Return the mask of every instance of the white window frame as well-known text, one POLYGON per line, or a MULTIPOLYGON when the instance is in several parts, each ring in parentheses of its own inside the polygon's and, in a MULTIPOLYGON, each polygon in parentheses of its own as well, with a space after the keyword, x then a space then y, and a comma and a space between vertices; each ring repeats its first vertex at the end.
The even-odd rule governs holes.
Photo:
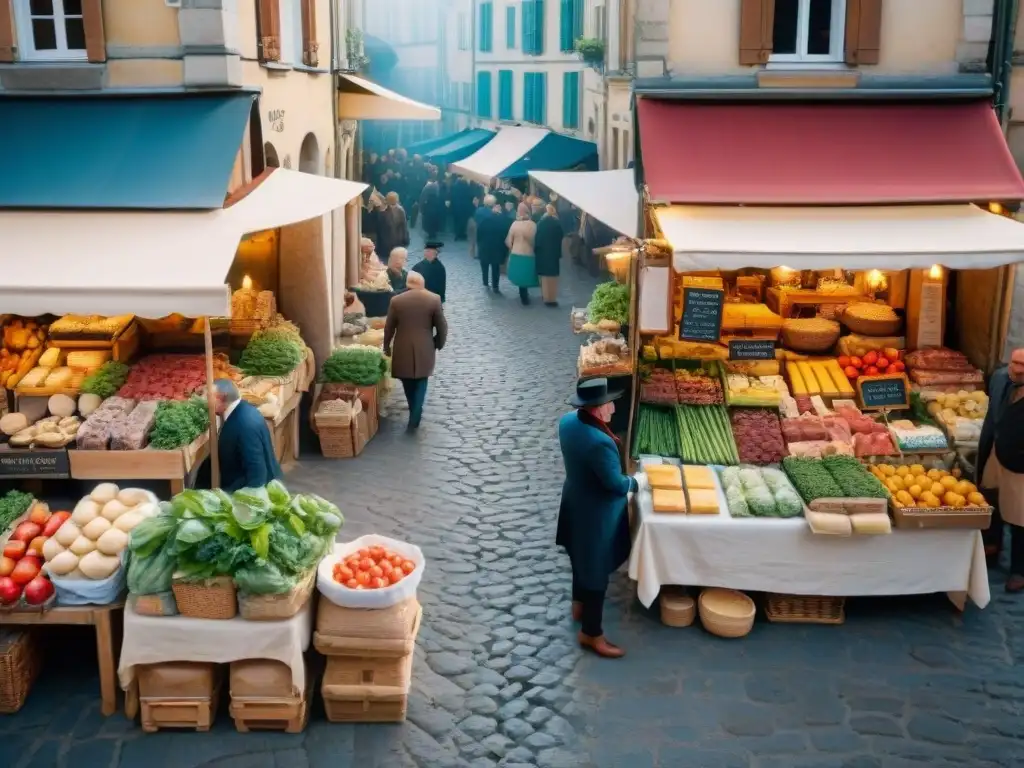
POLYGON ((840 64, 844 61, 846 0, 832 0, 830 39, 830 50, 828 54, 807 54, 809 31, 809 22, 810 0, 798 0, 796 52, 791 54, 771 54, 768 64, 840 64))
POLYGON ((292 66, 303 66, 302 0, 279 0, 279 9, 281 26, 280 31, 280 63, 292 66))
MULTIPOLYGON (((63 0, 53 0, 53 16, 57 48, 53 50, 36 50, 32 22, 33 18, 51 18, 47 16, 32 17, 29 0, 16 0, 14 9, 20 59, 34 61, 87 61, 87 49, 68 49, 67 45, 65 21, 68 18, 81 18, 76 15, 64 15, 63 0)), ((83 10, 83 24, 84 28, 84 8, 83 10)))

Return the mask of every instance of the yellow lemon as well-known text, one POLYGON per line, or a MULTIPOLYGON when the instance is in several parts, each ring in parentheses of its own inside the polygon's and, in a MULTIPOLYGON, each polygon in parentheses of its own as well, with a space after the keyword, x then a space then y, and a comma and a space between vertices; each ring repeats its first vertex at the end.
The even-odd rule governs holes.
POLYGON ((976 491, 967 493, 967 498, 972 506, 985 506, 986 502, 982 494, 976 491))
POLYGON ((887 477, 895 475, 895 468, 891 465, 886 464, 881 466, 881 470, 887 477))
POLYGON ((953 477, 949 475, 947 475, 940 478, 939 483, 945 488, 949 490, 954 489, 957 484, 957 480, 953 477))
POLYGON ((921 475, 925 473, 925 469, 923 465, 919 464, 914 464, 910 466, 910 472, 915 476, 921 475))
POLYGON ((943 475, 939 470, 933 468, 927 471, 926 474, 929 479, 936 481, 943 475))
POLYGON ((921 485, 925 489, 930 489, 931 485, 930 479, 924 474, 921 474, 915 477, 915 484, 921 485))
POLYGON ((910 468, 907 466, 901 466, 896 469, 896 474, 902 478, 907 476, 910 472, 910 468))
POLYGON ((939 498, 947 491, 940 483, 936 482, 931 485, 930 490, 933 495, 939 498))
POLYGON ((939 499, 933 495, 927 502, 926 505, 930 508, 937 508, 941 506, 941 503, 939 499))
POLYGON ((906 505, 913 505, 914 500, 910 494, 906 491, 901 490, 896 493, 896 498, 901 504, 906 505))
POLYGON ((959 481, 953 486, 952 490, 956 493, 966 497, 971 492, 970 483, 963 481, 959 481))
POLYGON ((967 489, 967 493, 973 493, 979 491, 975 484, 968 481, 964 481, 966 484, 967 489))
POLYGON ((922 495, 922 485, 915 484, 910 486, 908 490, 909 495, 914 499, 919 499, 922 495))
POLYGON ((958 498, 958 495, 951 491, 947 491, 942 497, 943 503, 948 506, 956 506, 956 502, 958 498))
POLYGON ((906 487, 902 478, 898 476, 894 476, 889 478, 888 482, 892 487, 892 489, 898 491, 902 490, 906 487))

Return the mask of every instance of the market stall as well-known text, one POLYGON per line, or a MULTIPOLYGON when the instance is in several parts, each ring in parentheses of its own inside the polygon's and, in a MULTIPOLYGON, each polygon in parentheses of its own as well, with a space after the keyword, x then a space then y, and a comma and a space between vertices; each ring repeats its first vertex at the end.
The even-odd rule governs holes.
POLYGON ((452 172, 486 185, 496 178, 526 178, 531 170, 561 170, 581 165, 594 170, 597 164, 597 151, 595 143, 556 133, 544 128, 521 126, 501 127, 496 136, 471 155, 453 163, 450 167, 452 172))

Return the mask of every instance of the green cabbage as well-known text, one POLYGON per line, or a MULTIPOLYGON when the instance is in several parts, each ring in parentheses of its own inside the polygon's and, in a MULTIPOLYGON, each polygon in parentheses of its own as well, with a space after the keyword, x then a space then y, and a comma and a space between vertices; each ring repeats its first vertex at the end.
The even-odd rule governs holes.
POLYGON ((278 567, 272 563, 259 561, 256 563, 239 569, 235 574, 235 581, 240 591, 247 594, 257 595, 272 594, 282 594, 291 590, 296 584, 295 578, 284 575, 278 567))
POLYGON ((266 488, 244 488, 235 492, 232 497, 232 515, 235 521, 242 529, 251 531, 261 526, 269 520, 272 511, 269 493, 266 488))
MULTIPOLYGON (((148 595, 167 591, 171 589, 172 578, 177 566, 177 560, 172 541, 163 546, 146 556, 141 556, 137 553, 133 553, 128 566, 127 579, 129 591, 134 594, 148 595)), ((133 530, 132 535, 143 525, 141 524, 133 530)))
POLYGON ((178 524, 177 518, 166 515, 160 515, 155 517, 144 519, 131 531, 129 538, 129 547, 133 554, 133 559, 148 558, 165 545, 175 532, 178 524))

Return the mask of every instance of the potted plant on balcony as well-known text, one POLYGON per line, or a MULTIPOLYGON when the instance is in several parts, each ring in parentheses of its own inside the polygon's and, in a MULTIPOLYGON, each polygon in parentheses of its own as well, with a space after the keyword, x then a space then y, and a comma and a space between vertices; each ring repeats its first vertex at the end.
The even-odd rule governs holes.
POLYGON ((369 57, 365 54, 363 34, 359 29, 348 29, 346 32, 346 56, 350 69, 356 72, 363 72, 368 66, 370 62, 369 57))
POLYGON ((587 38, 583 37, 576 40, 574 47, 575 51, 587 65, 600 69, 603 65, 605 56, 605 42, 597 38, 587 38))

